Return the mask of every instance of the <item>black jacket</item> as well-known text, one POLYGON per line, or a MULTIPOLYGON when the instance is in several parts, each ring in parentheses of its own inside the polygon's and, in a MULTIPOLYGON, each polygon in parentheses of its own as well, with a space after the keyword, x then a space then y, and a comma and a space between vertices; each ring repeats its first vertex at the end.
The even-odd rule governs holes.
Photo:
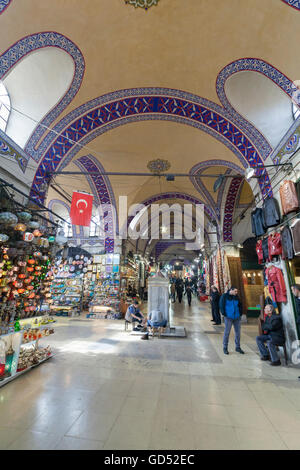
POLYGON ((263 210, 264 226, 268 228, 268 227, 272 227, 278 225, 280 222, 280 212, 278 203, 276 199, 272 198, 266 198, 264 201, 263 206, 263 210))
POLYGON ((285 226, 282 231, 281 234, 281 239, 283 254, 285 259, 289 259, 290 260, 294 258, 294 254, 293 243, 291 232, 288 226, 285 226))
POLYGON ((282 320, 281 316, 274 313, 270 316, 271 317, 267 316, 265 321, 262 326, 262 331, 270 336, 271 336, 272 342, 277 345, 284 345, 285 341, 285 339, 282 320))
POLYGON ((300 324, 300 298, 299 298, 295 296, 294 295, 296 307, 296 322, 299 326, 300 324))
POLYGON ((269 260, 269 255, 268 242, 268 238, 264 238, 262 241, 262 246, 264 262, 268 262, 269 260))
POLYGON ((213 309, 219 310, 219 305, 220 295, 218 291, 211 291, 210 295, 211 299, 211 304, 213 309))
POLYGON ((266 230, 264 223, 263 210, 260 208, 256 208, 251 214, 252 230, 253 234, 257 235, 255 236, 260 236, 264 234, 266 230))

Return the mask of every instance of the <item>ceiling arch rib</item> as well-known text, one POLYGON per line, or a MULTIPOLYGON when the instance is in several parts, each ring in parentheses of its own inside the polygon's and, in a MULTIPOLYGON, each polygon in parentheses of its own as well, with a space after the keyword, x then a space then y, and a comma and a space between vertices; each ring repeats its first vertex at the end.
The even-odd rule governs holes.
POLYGON ((206 198, 211 208, 213 209, 219 221, 221 217, 221 206, 224 192, 225 188, 225 180, 222 184, 218 192, 217 202, 214 201, 204 184, 201 178, 205 178, 205 174, 203 174, 203 170, 210 168, 212 168, 213 173, 217 171, 213 167, 224 167, 229 169, 225 171, 225 174, 229 174, 232 169, 234 172, 243 175, 243 170, 239 166, 231 162, 219 159, 212 160, 207 160, 199 163, 192 167, 190 171, 190 180, 193 185, 202 196, 206 198), (195 175, 199 175, 199 178, 194 178, 195 175))
MULTIPOLYGON (((46 181, 48 172, 54 172, 61 164, 66 165, 77 153, 81 148, 76 144, 80 142, 81 146, 86 144, 98 136, 115 127, 131 122, 136 122, 142 120, 164 119, 194 126, 208 133, 223 143, 232 150, 239 159, 244 167, 258 165, 263 166, 263 162, 257 150, 249 139, 232 122, 228 121, 224 115, 224 111, 219 107, 219 113, 199 103, 206 101, 198 98, 198 102, 189 101, 191 94, 180 92, 175 90, 172 97, 172 90, 161 89, 166 95, 150 94, 151 89, 135 89, 124 92, 120 92, 124 97, 96 108, 77 119, 64 130, 46 152, 38 168, 33 182, 32 189, 39 192, 41 184, 46 181)), ((263 170, 259 182, 263 195, 273 194, 267 172, 263 170)), ((37 198, 42 202, 42 198, 32 191, 32 197, 37 198)), ((116 92, 110 95, 116 97, 116 92)), ((212 103, 212 108, 218 106, 212 103)))

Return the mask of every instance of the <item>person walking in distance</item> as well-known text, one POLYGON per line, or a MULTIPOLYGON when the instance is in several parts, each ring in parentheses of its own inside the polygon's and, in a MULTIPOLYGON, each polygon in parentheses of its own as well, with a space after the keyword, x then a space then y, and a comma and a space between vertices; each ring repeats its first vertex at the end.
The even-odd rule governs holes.
POLYGON ((192 281, 190 280, 189 279, 186 283, 185 288, 185 293, 187 296, 188 301, 188 305, 191 306, 192 295, 193 285, 192 281))
POLYGON ((180 304, 182 302, 182 298, 184 289, 184 284, 182 279, 180 278, 179 277, 176 281, 176 289, 177 297, 180 304))
POLYGON ((240 346, 241 319, 242 313, 242 305, 240 300, 238 296, 238 290, 236 287, 232 286, 227 293, 225 293, 221 296, 219 305, 222 315, 224 316, 225 326, 223 341, 223 350, 224 354, 228 355, 228 345, 230 333, 232 326, 234 326, 235 334, 235 341, 236 351, 243 355, 244 353, 240 346))

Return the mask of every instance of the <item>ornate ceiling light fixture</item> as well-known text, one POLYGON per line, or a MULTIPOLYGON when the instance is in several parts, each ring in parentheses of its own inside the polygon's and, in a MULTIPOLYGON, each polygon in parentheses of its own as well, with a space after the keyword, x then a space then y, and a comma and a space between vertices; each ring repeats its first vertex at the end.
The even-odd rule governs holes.
POLYGON ((158 4, 159 0, 125 0, 125 3, 128 4, 132 5, 136 8, 141 7, 139 8, 144 8, 146 11, 151 7, 158 4))

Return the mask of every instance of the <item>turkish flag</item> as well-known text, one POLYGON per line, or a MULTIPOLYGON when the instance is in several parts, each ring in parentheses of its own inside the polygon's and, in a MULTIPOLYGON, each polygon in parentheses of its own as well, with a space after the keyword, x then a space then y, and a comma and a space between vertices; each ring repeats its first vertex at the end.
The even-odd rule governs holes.
POLYGON ((72 198, 72 202, 70 212, 70 218, 73 225, 90 226, 91 218, 92 214, 93 196, 89 194, 78 192, 73 192, 72 198))

